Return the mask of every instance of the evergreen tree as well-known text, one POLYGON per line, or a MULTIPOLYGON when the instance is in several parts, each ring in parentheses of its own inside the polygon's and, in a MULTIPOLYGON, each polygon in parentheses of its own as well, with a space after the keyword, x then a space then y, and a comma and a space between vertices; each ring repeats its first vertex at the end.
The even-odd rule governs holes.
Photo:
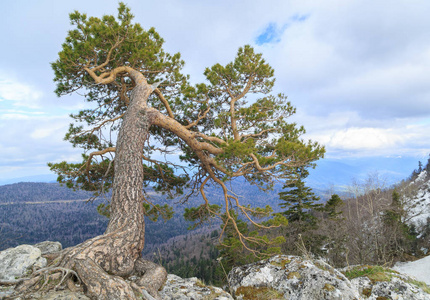
POLYGON ((383 221, 390 251, 386 256, 390 259, 400 258, 404 253, 416 251, 417 237, 417 233, 414 225, 409 225, 403 221, 406 213, 403 206, 399 192, 395 189, 392 194, 392 201, 389 209, 386 210, 383 215, 383 221))
POLYGON ((324 207, 324 211, 328 213, 329 218, 335 219, 338 218, 339 215, 342 214, 342 211, 338 211, 338 210, 344 203, 342 199, 336 194, 333 194, 329 200, 326 203, 324 207))
POLYGON ((311 188, 307 187, 304 180, 309 174, 306 168, 307 166, 295 168, 289 181, 283 187, 283 191, 279 193, 280 200, 284 202, 279 205, 286 210, 280 213, 288 219, 288 226, 282 229, 287 242, 283 244, 281 248, 283 253, 298 255, 303 255, 304 249, 313 254, 320 255, 322 245, 326 237, 315 231, 318 227, 318 221, 315 212, 321 208, 321 204, 316 203, 320 198, 313 193, 311 188))
POLYGON ((384 215, 384 219, 387 224, 393 224, 391 225, 397 224, 397 225, 402 223, 402 218, 404 214, 403 206, 401 202, 401 197, 397 190, 395 188, 392 193, 392 201, 389 209, 385 211, 384 215))
POLYGON ((283 187, 284 191, 279 193, 280 199, 285 202, 280 203, 281 208, 286 208, 287 210, 281 213, 287 217, 289 223, 298 221, 299 223, 305 222, 311 224, 315 224, 315 218, 312 214, 312 210, 320 208, 321 204, 316 203, 320 199, 312 191, 312 189, 306 186, 304 180, 309 174, 305 167, 298 167, 293 175, 294 179, 286 183, 283 187))
POLYGON ((427 163, 425 167, 426 173, 426 177, 429 178, 430 176, 430 154, 427 162, 427 163))

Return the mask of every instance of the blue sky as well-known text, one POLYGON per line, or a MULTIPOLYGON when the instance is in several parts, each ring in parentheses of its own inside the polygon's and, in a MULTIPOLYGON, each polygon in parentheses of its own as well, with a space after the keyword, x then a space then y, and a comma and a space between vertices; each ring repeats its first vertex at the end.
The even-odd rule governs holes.
POLYGON ((310 15, 292 15, 286 23, 278 24, 274 22, 270 22, 268 25, 263 28, 263 32, 256 37, 255 42, 257 45, 261 46, 265 44, 272 44, 279 43, 281 40, 285 30, 289 27, 293 25, 297 22, 304 22, 310 15))
MULTIPOLYGON (((306 139, 311 138, 327 146, 327 160, 355 164, 359 160, 364 169, 369 169, 369 164, 385 172, 404 173, 418 160, 427 161, 430 145, 430 71, 430 2, 426 0, 402 1, 354 1, 333 0, 323 1, 199 1, 171 0, 161 1, 132 0, 128 2, 135 16, 135 20, 146 28, 154 26, 166 41, 165 48, 170 52, 180 52, 186 62, 185 72, 190 74, 193 82, 203 81, 203 69, 217 63, 225 64, 233 59, 239 47, 250 43, 275 69, 276 82, 275 90, 286 94, 298 110, 293 120, 307 128, 306 139), (396 161, 390 170, 390 163, 375 164, 375 158, 396 161)), ((3 14, 0 20, 0 33, 4 42, 0 50, 0 180, 49 173, 46 163, 65 160, 78 161, 81 153, 62 140, 69 124, 68 114, 85 106, 79 94, 58 99, 54 94, 53 73, 49 66, 55 59, 70 26, 68 14, 75 10, 98 16, 105 14, 116 14, 117 1, 103 0, 90 1, 16 0, 2 3, 3 14)))

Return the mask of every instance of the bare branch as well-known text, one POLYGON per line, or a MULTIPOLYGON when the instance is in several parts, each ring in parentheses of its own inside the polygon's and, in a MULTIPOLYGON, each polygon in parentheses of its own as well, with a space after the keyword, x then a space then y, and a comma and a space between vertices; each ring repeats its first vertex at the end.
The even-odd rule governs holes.
POLYGON ((160 100, 164 105, 170 118, 173 118, 174 120, 174 115, 168 102, 165 98, 164 96, 158 88, 157 87, 154 91, 154 92, 158 97, 160 100))
POLYGON ((90 153, 87 161, 85 165, 86 165, 86 171, 85 171, 88 177, 89 175, 89 171, 91 163, 92 158, 97 155, 102 155, 111 152, 115 152, 115 147, 110 147, 100 151, 97 151, 90 153))

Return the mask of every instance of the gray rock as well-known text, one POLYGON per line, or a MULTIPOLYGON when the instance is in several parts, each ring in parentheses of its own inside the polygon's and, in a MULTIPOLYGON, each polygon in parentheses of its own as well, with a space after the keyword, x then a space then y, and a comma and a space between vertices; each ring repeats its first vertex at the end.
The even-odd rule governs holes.
POLYGON ((90 300, 90 298, 89 298, 82 293, 80 292, 73 292, 68 290, 64 290, 62 291, 51 291, 45 294, 37 293, 36 293, 32 295, 32 299, 41 300, 90 300))
POLYGON ((45 241, 34 245, 34 247, 40 248, 42 255, 45 254, 57 252, 62 250, 62 246, 60 242, 57 242, 45 241))
POLYGON ((208 299, 213 300, 233 300, 232 296, 220 288, 211 286, 207 286, 195 277, 193 278, 184 279, 180 277, 175 275, 169 274, 167 280, 166 284, 160 292, 162 299, 183 300, 204 300, 208 299))
MULTIPOLYGON (((415 278, 402 274, 387 268, 384 272, 380 272, 379 276, 374 279, 370 279, 367 277, 360 277, 352 279, 351 280, 352 285, 355 286, 364 299, 369 300, 386 299, 407 300, 430 300, 430 294, 426 293, 422 288, 426 284, 418 282, 415 278)), ((369 268, 369 266, 356 266, 352 268, 369 268)))
POLYGON ((14 291, 14 287, 12 286, 1 286, 0 284, 0 299, 5 299, 5 297, 10 296, 11 296, 14 291))
POLYGON ((46 259, 41 257, 41 252, 38 248, 28 245, 21 245, 14 248, 10 248, 0 252, 0 280, 9 281, 19 278, 23 277, 29 273, 27 272, 31 272, 32 267, 40 268, 46 266, 46 259))
POLYGON ((312 261, 293 256, 279 255, 259 262, 240 267, 235 268, 229 273, 228 278, 229 284, 235 299, 279 299, 302 300, 315 300, 328 299, 333 300, 362 299, 356 289, 343 274, 321 260, 312 261))

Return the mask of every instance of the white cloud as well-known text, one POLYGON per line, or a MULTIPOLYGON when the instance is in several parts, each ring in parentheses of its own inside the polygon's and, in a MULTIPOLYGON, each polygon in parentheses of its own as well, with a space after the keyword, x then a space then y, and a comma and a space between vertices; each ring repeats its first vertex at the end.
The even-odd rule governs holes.
POLYGON ((58 124, 56 123, 55 125, 51 124, 52 125, 46 125, 42 127, 40 127, 32 131, 30 135, 31 138, 36 139, 42 139, 47 137, 51 137, 60 131, 63 136, 65 132, 67 127, 63 124, 58 124))
POLYGON ((354 150, 372 150, 370 149, 376 150, 386 148, 390 148, 404 141, 404 137, 397 134, 390 129, 370 128, 348 128, 335 132, 333 135, 329 136, 325 143, 328 147, 332 147, 337 149, 354 150))
POLYGON ((430 87, 427 82, 427 71, 430 66, 430 32, 426 29, 430 24, 424 8, 429 8, 430 3, 425 3, 391 5, 385 2, 330 1, 322 6, 318 4, 303 5, 302 10, 309 12, 309 17, 303 22, 295 24, 285 30, 280 42, 274 46, 260 48, 274 67, 278 78, 278 85, 290 96, 293 103, 299 102, 308 112, 327 114, 334 110, 353 110, 371 118, 382 118, 403 117, 430 113, 430 87), (405 100, 409 104, 405 111, 405 100))
POLYGON ((1 169, 11 169, 13 167, 17 167, 16 175, 10 174, 10 178, 24 176, 25 169, 31 175, 38 174, 31 171, 36 168, 44 171, 41 173, 48 173, 49 170, 46 164, 53 161, 60 161, 65 158, 73 158, 73 161, 79 160, 80 150, 74 148, 67 142, 63 140, 64 135, 68 127, 69 119, 63 116, 50 117, 35 115, 37 116, 26 116, 26 118, 15 118, 3 119, 0 123, 0 132, 1 136, 0 143, 0 163, 1 169))
POLYGON ((38 100, 44 95, 41 91, 34 87, 14 80, 6 79, 5 80, 5 76, 0 76, 0 100, 14 101, 14 105, 35 108, 39 107, 38 100))

